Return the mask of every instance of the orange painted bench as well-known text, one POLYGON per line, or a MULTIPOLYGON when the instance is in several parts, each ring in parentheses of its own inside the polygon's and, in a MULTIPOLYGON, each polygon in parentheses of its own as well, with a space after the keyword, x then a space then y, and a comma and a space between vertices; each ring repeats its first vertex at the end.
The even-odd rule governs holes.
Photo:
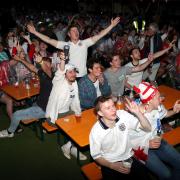
POLYGON ((170 144, 174 146, 179 144, 180 142, 180 127, 176 127, 178 128, 174 128, 174 129, 163 134, 163 139, 165 140, 170 144))
POLYGON ((27 120, 21 120, 21 123, 26 125, 30 124, 34 122, 37 122, 39 120, 37 119, 29 119, 27 120))
POLYGON ((59 129, 56 127, 50 126, 46 121, 42 123, 42 127, 48 132, 50 133, 59 129))
POLYGON ((81 169, 84 174, 88 180, 101 180, 102 178, 102 176, 100 166, 99 166, 94 162, 87 164, 82 166, 81 169))

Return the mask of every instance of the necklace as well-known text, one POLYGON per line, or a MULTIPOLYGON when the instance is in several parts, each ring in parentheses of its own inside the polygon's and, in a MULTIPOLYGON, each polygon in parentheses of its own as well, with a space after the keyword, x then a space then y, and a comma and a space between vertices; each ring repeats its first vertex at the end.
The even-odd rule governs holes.
POLYGON ((131 62, 133 66, 138 66, 139 65, 139 61, 138 64, 135 65, 133 62, 134 61, 131 62))

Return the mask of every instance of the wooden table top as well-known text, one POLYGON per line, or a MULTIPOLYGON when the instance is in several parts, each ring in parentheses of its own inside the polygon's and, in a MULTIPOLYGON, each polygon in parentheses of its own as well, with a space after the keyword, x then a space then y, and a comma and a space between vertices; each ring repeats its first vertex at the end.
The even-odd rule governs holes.
POLYGON ((21 100, 27 98, 31 98, 29 97, 37 95, 39 94, 39 90, 40 90, 39 86, 35 87, 34 88, 34 84, 31 80, 30 85, 30 89, 26 89, 24 83, 21 82, 17 87, 14 85, 9 85, 11 84, 6 85, 1 88, 4 92, 16 100, 21 100))
POLYGON ((166 109, 172 109, 174 104, 177 100, 180 100, 180 91, 173 88, 169 87, 165 85, 160 85, 158 88, 159 92, 165 97, 164 101, 162 102, 166 109))
POLYGON ((71 115, 64 117, 66 118, 61 118, 57 120, 56 121, 57 126, 61 129, 75 142, 81 147, 85 147, 85 146, 89 145, 89 134, 92 127, 96 121, 96 116, 94 113, 94 109, 90 109, 82 112, 81 120, 76 120, 76 119, 75 115, 71 115))

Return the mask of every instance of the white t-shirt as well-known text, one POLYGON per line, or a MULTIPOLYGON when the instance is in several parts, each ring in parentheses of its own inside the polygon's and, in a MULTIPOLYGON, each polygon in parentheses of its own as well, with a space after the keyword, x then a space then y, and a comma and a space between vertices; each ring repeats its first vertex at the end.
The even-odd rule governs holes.
POLYGON ((97 97, 101 96, 101 92, 99 86, 99 80, 95 80, 97 81, 93 83, 95 87, 97 95, 97 97))
POLYGON ((86 65, 87 59, 88 47, 92 46, 94 43, 91 38, 87 38, 89 39, 81 40, 80 40, 75 44, 72 42, 71 41, 67 42, 62 41, 58 41, 57 48, 60 49, 64 49, 65 44, 70 46, 69 55, 70 55, 69 59, 69 63, 73 64, 78 70, 79 71, 77 75, 77 77, 81 77, 87 74, 87 70, 86 65))
POLYGON ((111 128, 109 128, 104 124, 103 120, 100 120, 96 122, 91 130, 89 138, 90 142, 90 152, 93 159, 96 159, 101 157, 111 162, 115 162, 124 160, 130 158, 133 154, 132 150, 132 146, 129 139, 129 129, 136 129, 137 126, 139 121, 136 117, 127 112, 123 110, 118 110, 117 113, 117 117, 115 127, 111 128))
POLYGON ((73 100, 74 97, 75 99, 75 94, 74 89, 72 85, 69 85, 69 88, 70 94, 69 98, 67 102, 59 111, 59 113, 65 113, 69 111, 69 108, 73 100))
MULTIPOLYGON (((127 81, 131 86, 135 86, 134 85, 138 87, 141 82, 142 82, 142 78, 143 74, 144 71, 139 71, 141 72, 132 73, 131 75, 127 75, 127 81)), ((144 63, 149 59, 147 58, 143 58, 145 59, 139 60, 139 65, 143 64, 144 63)), ((130 62, 125 65, 127 67, 133 67, 135 66, 131 63, 133 62, 130 62)))

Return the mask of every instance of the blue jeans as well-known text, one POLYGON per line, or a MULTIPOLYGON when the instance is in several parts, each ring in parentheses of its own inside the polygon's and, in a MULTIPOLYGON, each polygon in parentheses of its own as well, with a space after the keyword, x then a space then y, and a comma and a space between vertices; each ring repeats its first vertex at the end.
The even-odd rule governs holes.
POLYGON ((160 147, 157 149, 150 149, 148 155, 148 159, 146 162, 146 167, 151 171, 156 174, 159 178, 159 179, 164 180, 166 179, 171 180, 179 180, 180 178, 180 153, 173 147, 166 142, 167 141, 162 140, 161 143, 160 147), (167 166, 168 164, 169 166, 169 167, 167 166))
POLYGON ((20 110, 19 110, 14 113, 13 114, 10 126, 8 129, 8 130, 10 133, 14 133, 18 126, 21 120, 26 120, 34 118, 36 119, 45 118, 45 113, 39 106, 35 105, 31 107, 26 109, 20 110))

